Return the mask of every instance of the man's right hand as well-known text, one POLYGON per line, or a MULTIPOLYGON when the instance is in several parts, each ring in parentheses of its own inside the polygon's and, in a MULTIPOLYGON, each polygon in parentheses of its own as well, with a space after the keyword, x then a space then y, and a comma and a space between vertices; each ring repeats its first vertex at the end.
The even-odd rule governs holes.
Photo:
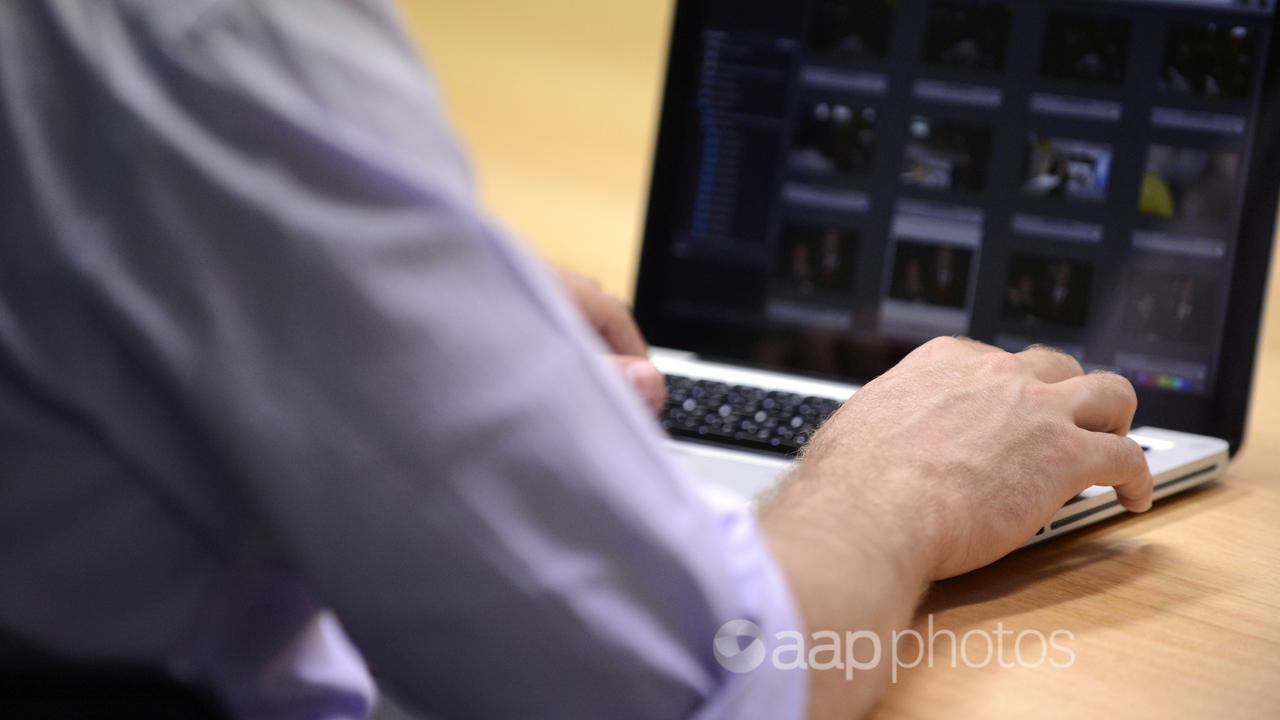
MULTIPOLYGON (((817 433, 794 474, 761 506, 761 523, 789 579, 811 630, 856 628, 884 632, 908 620, 915 601, 928 581, 957 575, 991 563, 1024 543, 1073 497, 1091 485, 1113 486, 1126 509, 1142 512, 1151 506, 1152 479, 1141 448, 1127 437, 1137 404, 1133 386, 1118 374, 1086 374, 1072 357, 1043 347, 1012 354, 972 341, 941 337, 921 347, 892 370, 864 387, 817 433)), ((846 688, 841 676, 837 685, 814 679, 815 716, 824 707, 849 709, 868 688, 846 688), (833 707, 824 687, 845 698, 833 707)))

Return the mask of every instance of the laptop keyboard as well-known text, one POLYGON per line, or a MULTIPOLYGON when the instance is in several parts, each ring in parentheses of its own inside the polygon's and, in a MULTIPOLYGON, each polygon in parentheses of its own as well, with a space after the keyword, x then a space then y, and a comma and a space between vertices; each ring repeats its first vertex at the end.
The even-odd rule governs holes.
POLYGON ((753 387, 667 375, 668 399, 660 420, 663 426, 674 438, 696 440, 783 455, 794 455, 805 445, 819 426, 841 406, 839 401, 753 387))
MULTIPOLYGON (((841 406, 841 402, 829 399, 690 378, 676 375, 667 375, 668 397, 661 416, 661 425, 673 438, 702 441, 782 455, 794 455, 807 443, 819 426, 841 406)), ((1143 453, 1150 453, 1153 449, 1142 444, 1143 453)))

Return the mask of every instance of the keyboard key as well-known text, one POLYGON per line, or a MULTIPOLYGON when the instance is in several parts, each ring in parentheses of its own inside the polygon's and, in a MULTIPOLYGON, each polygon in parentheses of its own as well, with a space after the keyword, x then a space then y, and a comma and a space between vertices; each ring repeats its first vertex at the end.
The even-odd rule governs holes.
POLYGON ((668 376, 668 401, 662 417, 662 425, 674 438, 692 439, 790 456, 799 451, 823 422, 841 406, 840 402, 826 398, 811 397, 754 387, 699 380, 678 376, 668 376))

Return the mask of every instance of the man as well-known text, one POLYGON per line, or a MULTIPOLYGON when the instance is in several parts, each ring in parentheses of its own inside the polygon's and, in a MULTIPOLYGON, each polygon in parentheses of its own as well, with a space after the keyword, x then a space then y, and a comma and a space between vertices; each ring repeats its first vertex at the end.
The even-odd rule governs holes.
MULTIPOLYGON (((855 679, 769 670, 733 676, 715 663, 711 639, 725 621, 748 618, 766 630, 890 631, 907 623, 926 583, 989 563, 1020 543, 1087 484, 1114 484, 1130 510, 1147 508, 1152 484, 1140 449, 1123 437, 1135 410, 1133 389, 1114 375, 1085 376, 1071 358, 1040 348, 1014 356, 964 340, 935 340, 860 393, 815 438, 797 472, 759 511, 713 509, 700 500, 668 456, 650 413, 603 360, 584 315, 617 354, 638 356, 644 349, 622 307, 571 275, 567 294, 480 213, 430 81, 381 0, 48 0, 0 4, 0 227, 0 628, 41 651, 71 660, 146 662, 215 690, 237 717, 357 718, 367 714, 373 689, 363 661, 408 705, 429 715, 495 717, 825 717, 863 712, 884 685, 884 673, 855 679)), ((638 359, 620 361, 653 403, 660 399, 660 379, 638 359)))

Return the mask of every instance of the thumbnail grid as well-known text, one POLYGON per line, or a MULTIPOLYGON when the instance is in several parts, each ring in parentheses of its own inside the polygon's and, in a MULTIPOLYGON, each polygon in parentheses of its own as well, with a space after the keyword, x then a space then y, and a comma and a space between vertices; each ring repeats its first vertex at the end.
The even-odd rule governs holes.
MULTIPOLYGON (((1149 346, 1192 346, 1209 344, 1222 289, 1214 272, 1169 272, 1164 261, 1144 263, 1138 242, 1129 246, 1133 267, 1107 284, 1121 284, 1118 317, 1095 317, 1094 298, 1101 283, 1104 239, 1110 236, 1097 209, 1125 199, 1128 221, 1171 240, 1146 247, 1177 247, 1179 234, 1192 230, 1226 246, 1244 179, 1240 143, 1222 143, 1205 127, 1196 136, 1170 124, 1138 146, 1119 144, 1101 131, 1125 112, 1115 93, 1123 86, 1148 81, 1159 103, 1197 103, 1247 101, 1254 89, 1262 45, 1258 28, 1230 22, 1164 22, 1162 47, 1138 47, 1138 21, 1115 10, 1043 9, 1042 35, 1031 70, 1051 93, 1062 87, 1076 114, 1037 111, 1033 98, 1030 127, 1023 135, 1018 186, 1000 188, 1006 175, 993 169, 1002 119, 983 120, 979 109, 1002 111, 1001 78, 1019 65, 1009 56, 1018 5, 990 0, 930 0, 920 31, 914 98, 921 103, 906 113, 905 134, 885 125, 887 89, 861 75, 855 85, 809 83, 796 108, 786 164, 792 177, 844 189, 846 203, 850 186, 873 192, 876 176, 893 166, 898 188, 957 207, 977 206, 996 193, 1035 213, 1066 212, 1065 218, 1035 216, 1010 228, 1012 246, 1004 258, 988 258, 1002 287, 976 287, 987 219, 922 218, 899 197, 892 213, 895 228, 878 263, 881 270, 879 331, 892 333, 896 328, 921 339, 935 333, 968 331, 978 294, 999 294, 994 313, 1004 331, 1085 339, 1094 323, 1118 328, 1126 340, 1149 346), (928 78, 933 68, 960 71, 977 86, 928 78), (1158 67, 1158 77, 1130 76, 1140 67, 1158 67), (949 104, 938 92, 970 93, 949 104), (1141 166, 1140 180, 1115 170, 1141 166)), ((829 203, 826 222, 810 220, 795 206, 779 230, 774 290, 788 299, 827 305, 853 304, 863 261, 866 204, 835 223, 828 221, 841 210, 829 203)), ((806 45, 812 64, 877 71, 896 50, 890 45, 902 19, 898 0, 815 0, 806 45)), ((1224 113, 1241 113, 1239 104, 1222 106, 1224 113)), ((806 185, 806 198, 822 197, 806 185)))

